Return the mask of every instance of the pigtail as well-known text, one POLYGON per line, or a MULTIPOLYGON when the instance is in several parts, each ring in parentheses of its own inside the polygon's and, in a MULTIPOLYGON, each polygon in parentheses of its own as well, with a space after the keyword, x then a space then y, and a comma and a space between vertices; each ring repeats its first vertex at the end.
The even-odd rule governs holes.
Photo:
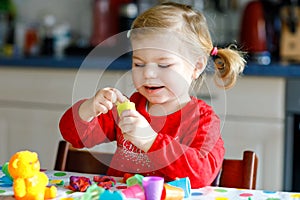
POLYGON ((230 47, 215 50, 216 47, 214 47, 211 53, 211 55, 213 58, 215 69, 215 75, 214 79, 217 86, 222 87, 226 89, 228 89, 234 86, 236 82, 237 77, 243 72, 245 65, 246 61, 243 57, 243 52, 238 51, 234 46, 228 46, 230 47))

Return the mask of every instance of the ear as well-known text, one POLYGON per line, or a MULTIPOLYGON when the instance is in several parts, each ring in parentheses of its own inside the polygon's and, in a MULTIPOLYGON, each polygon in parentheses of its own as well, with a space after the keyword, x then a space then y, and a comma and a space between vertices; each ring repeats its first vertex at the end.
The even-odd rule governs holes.
POLYGON ((206 64, 206 59, 202 57, 199 57, 197 60, 193 73, 192 78, 195 79, 196 79, 201 75, 205 68, 206 64))
POLYGON ((17 157, 16 159, 14 159, 12 164, 13 168, 16 168, 14 169, 18 168, 18 164, 19 160, 17 157))

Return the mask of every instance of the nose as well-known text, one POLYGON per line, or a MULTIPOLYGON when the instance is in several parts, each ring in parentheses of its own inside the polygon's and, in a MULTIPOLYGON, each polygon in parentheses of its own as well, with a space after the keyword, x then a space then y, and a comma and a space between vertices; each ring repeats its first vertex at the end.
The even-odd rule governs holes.
POLYGON ((158 69, 157 64, 153 63, 148 63, 144 68, 144 74, 145 78, 156 78, 157 76, 157 71, 158 69))

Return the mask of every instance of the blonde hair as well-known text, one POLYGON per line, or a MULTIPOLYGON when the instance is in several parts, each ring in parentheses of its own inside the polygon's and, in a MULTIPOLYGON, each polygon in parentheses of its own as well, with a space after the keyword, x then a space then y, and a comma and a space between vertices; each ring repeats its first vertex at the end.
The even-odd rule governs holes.
MULTIPOLYGON (((190 46, 191 53, 198 56, 201 55, 205 55, 205 61, 207 62, 213 48, 214 48, 208 28, 206 20, 203 14, 187 5, 171 2, 162 3, 147 10, 136 18, 133 23, 131 29, 148 28, 163 28, 174 31, 183 36, 190 46)), ((215 69, 215 81, 217 85, 226 89, 230 88, 235 84, 237 77, 243 70, 245 65, 245 61, 242 56, 242 53, 231 47, 225 48, 219 48, 216 55, 213 56, 215 69), (221 84, 218 80, 217 79, 221 80, 221 84)))

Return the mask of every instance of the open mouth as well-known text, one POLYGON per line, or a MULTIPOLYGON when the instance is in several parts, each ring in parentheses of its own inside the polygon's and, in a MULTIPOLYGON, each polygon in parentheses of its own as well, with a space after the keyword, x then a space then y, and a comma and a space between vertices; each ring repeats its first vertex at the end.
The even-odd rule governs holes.
POLYGON ((148 90, 155 90, 163 88, 165 86, 146 86, 144 87, 148 90))

